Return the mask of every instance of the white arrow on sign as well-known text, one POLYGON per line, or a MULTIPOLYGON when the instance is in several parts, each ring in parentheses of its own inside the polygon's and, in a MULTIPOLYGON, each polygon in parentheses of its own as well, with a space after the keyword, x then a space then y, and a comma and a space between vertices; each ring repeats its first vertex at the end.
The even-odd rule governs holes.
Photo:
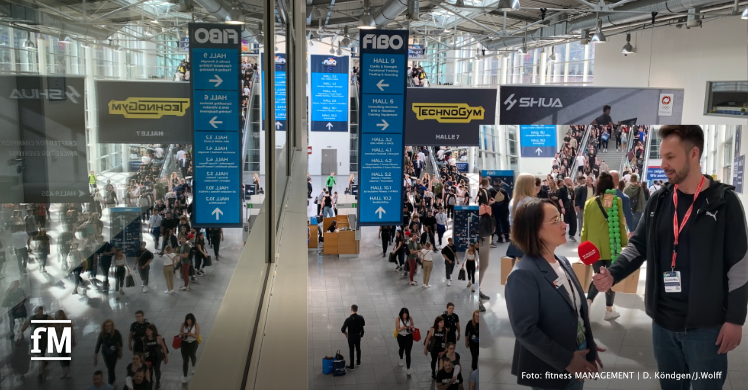
POLYGON ((329 131, 333 126, 329 121, 328 124, 326 126, 329 131))
POLYGON ((82 197, 87 193, 83 192, 85 191, 79 190, 79 194, 81 194, 78 196, 82 197))
POLYGON ((217 128, 216 124, 221 124, 224 122, 220 121, 217 121, 217 116, 215 116, 208 122, 215 128, 217 128))
POLYGON ((382 123, 379 123, 375 125, 378 127, 382 127, 381 130, 383 130, 383 131, 389 127, 388 121, 387 123, 386 120, 382 119, 382 123))
POLYGON ((216 220, 219 220, 220 215, 223 215, 223 212, 219 209, 221 208, 216 208, 211 214, 216 216, 216 220))
POLYGON ((382 218, 382 214, 386 214, 386 211, 380 206, 375 212, 375 214, 378 214, 380 219, 382 218))
POLYGON ((280 129, 281 126, 282 128, 282 122, 281 124, 278 120, 275 124, 276 130, 280 129))
POLYGON ((538 148, 537 147, 536 151, 535 151, 538 156, 540 156, 542 153, 542 149, 538 148))
POLYGON ((212 83, 217 83, 213 86, 216 87, 217 87, 222 84, 223 80, 217 75, 214 75, 215 78, 213 79, 207 80, 212 83))
POLYGON ((389 87, 389 84, 383 84, 384 80, 382 79, 375 85, 381 90, 379 91, 384 91, 384 88, 382 87, 389 87))

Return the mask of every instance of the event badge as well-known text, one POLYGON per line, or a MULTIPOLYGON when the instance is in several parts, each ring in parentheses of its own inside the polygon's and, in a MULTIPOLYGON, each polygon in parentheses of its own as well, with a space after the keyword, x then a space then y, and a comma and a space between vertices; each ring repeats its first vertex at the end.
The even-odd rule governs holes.
POLYGON ((613 203, 614 195, 610 194, 605 194, 603 198, 603 204, 604 208, 608 209, 612 207, 613 207, 613 203))
POLYGON ((665 288, 666 293, 672 293, 681 292, 681 276, 680 271, 675 271, 671 272, 663 272, 665 288))

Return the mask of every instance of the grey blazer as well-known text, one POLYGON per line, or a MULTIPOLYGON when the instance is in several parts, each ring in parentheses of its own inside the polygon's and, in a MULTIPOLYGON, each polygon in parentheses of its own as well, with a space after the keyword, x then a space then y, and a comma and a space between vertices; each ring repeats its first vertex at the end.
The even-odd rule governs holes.
MULTIPOLYGON (((576 338, 578 318, 574 310, 573 304, 565 287, 556 288, 553 283, 559 277, 544 258, 525 255, 516 265, 508 277, 505 291, 507 307, 511 326, 516 338, 511 373, 517 376, 517 383, 526 386, 554 389, 562 389, 568 386, 571 379, 546 379, 546 372, 556 374, 567 373, 565 369, 570 363, 577 348, 576 338), (534 373, 539 375, 529 376, 522 373, 534 373)), ((595 361, 597 354, 588 314, 588 306, 582 288, 566 257, 555 256, 557 260, 566 271, 582 303, 581 314, 585 328, 588 353, 586 359, 591 362, 595 361)))

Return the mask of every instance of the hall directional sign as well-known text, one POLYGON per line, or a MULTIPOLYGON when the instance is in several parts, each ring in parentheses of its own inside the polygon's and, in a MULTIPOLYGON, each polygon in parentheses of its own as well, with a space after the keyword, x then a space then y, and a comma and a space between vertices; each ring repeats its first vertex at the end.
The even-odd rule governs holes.
POLYGON ((239 117, 241 112, 239 79, 241 70, 240 64, 241 44, 240 40, 241 30, 238 25, 189 23, 190 57, 192 62, 191 97, 193 103, 194 203, 195 225, 201 227, 242 227, 241 188, 242 179, 241 134, 239 117))
POLYGON ((538 158, 552 158, 558 150, 556 141, 557 135, 556 125, 520 125, 520 132, 521 157, 538 158))
POLYGON ((325 131, 348 132, 349 102, 349 56, 310 55, 311 103, 311 122, 310 131, 325 131))
POLYGON ((406 94, 406 65, 408 50, 408 32, 399 30, 368 30, 361 32, 361 107, 360 114, 361 132, 359 149, 360 185, 358 199, 360 204, 358 208, 360 225, 367 226, 402 225, 403 185, 404 176, 403 161, 404 146, 403 141, 404 117, 403 113, 406 94))

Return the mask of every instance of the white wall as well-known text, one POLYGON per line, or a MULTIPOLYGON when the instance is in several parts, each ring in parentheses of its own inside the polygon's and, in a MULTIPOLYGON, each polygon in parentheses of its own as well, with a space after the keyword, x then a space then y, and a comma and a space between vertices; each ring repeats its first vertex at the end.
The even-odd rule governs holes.
MULTIPOLYGON (((349 108, 349 124, 347 132, 315 132, 309 131, 308 145, 312 147, 312 154, 308 156, 308 170, 311 175, 329 175, 330 172, 321 172, 321 149, 336 149, 338 164, 336 170, 336 175, 342 177, 350 174, 350 106, 349 108)), ((307 50, 309 55, 330 55, 329 51, 331 48, 329 37, 321 42, 313 40, 313 46, 308 46, 307 50)), ((311 85, 307 85, 306 89, 309 114, 307 119, 311 121, 311 85)), ((310 57, 307 57, 307 64, 309 63, 310 57)), ((307 78, 311 83, 311 75, 307 78)), ((311 122, 307 123, 311 129, 311 122)), ((344 54, 349 53, 344 49, 344 54)), ((350 67, 349 74, 348 79, 350 79, 350 67)), ((350 88, 349 90, 349 100, 350 98, 350 88)), ((352 66, 349 61, 349 66, 352 66)), ((335 46, 337 50, 337 43, 335 46)))
POLYGON ((723 81, 746 80, 748 73, 748 25, 738 15, 704 23, 702 28, 687 28, 666 27, 632 33, 631 44, 637 49, 635 54, 624 56, 620 52, 625 42, 625 34, 608 37, 608 44, 597 44, 595 48, 594 77, 594 86, 628 87, 681 88, 685 90, 683 117, 683 124, 747 124, 747 119, 703 115, 707 81, 723 81))

